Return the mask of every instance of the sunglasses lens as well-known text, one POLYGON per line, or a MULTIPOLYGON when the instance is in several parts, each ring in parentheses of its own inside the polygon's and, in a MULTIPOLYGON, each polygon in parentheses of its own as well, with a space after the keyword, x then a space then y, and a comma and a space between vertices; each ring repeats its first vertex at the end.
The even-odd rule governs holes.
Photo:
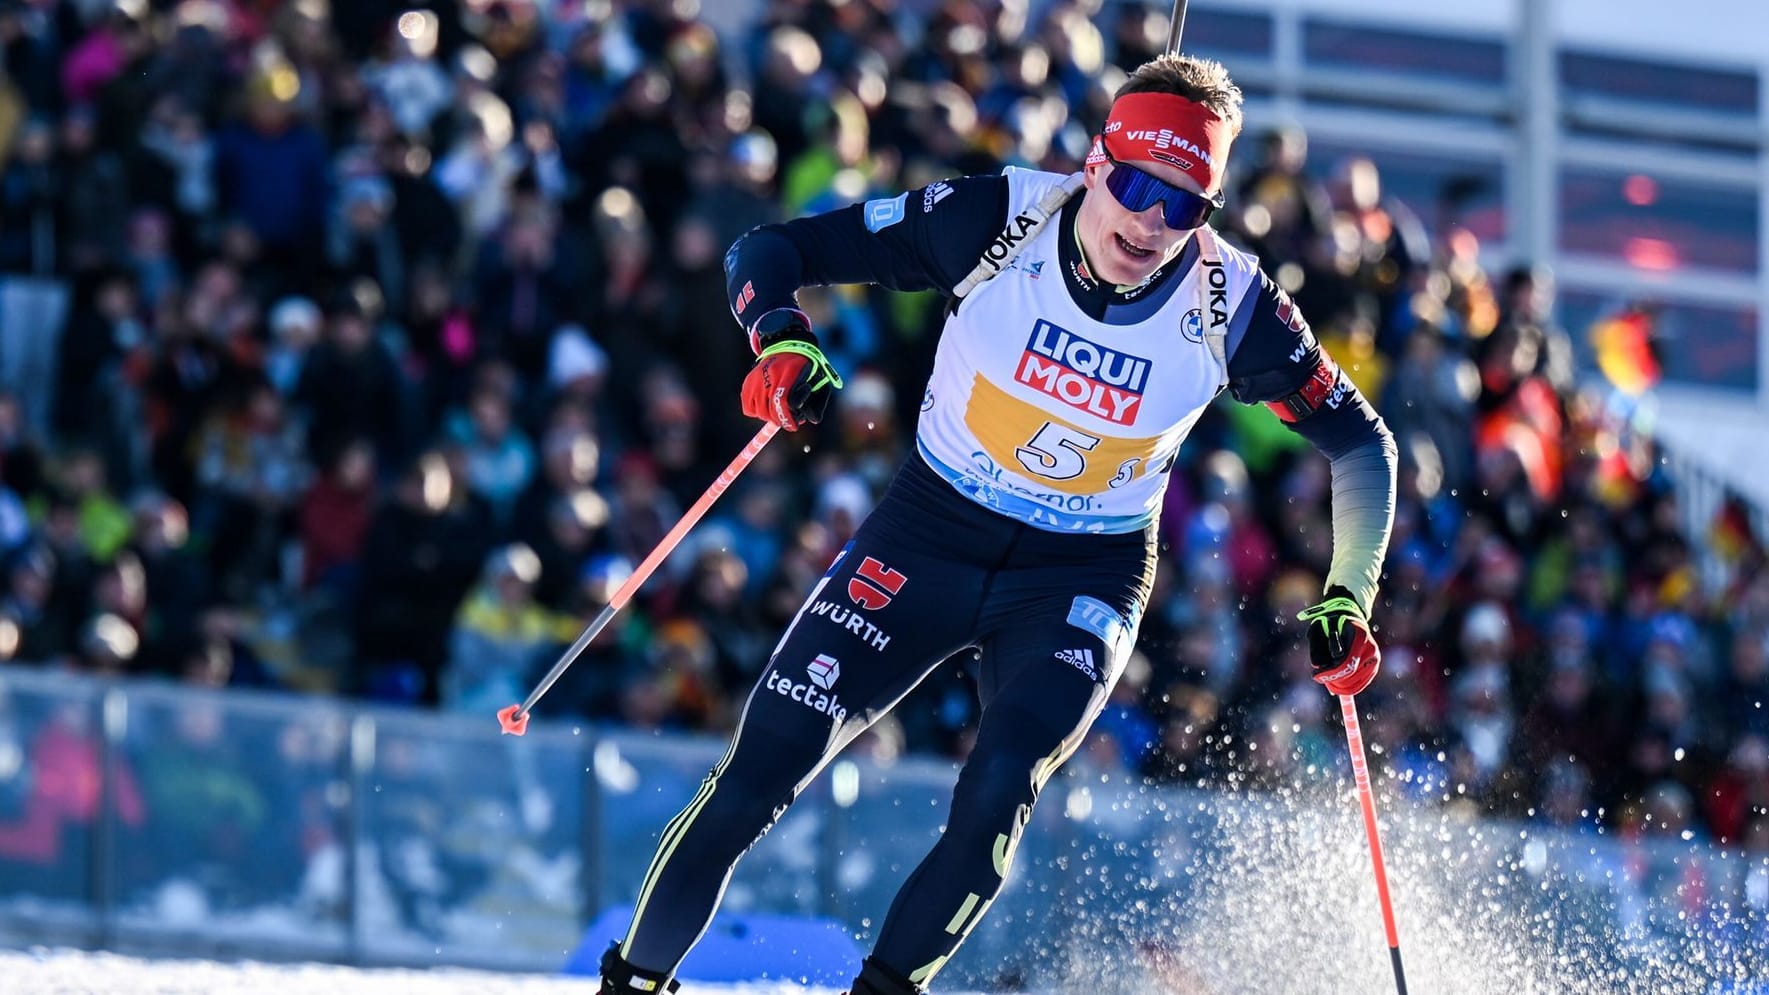
POLYGON ((1147 173, 1114 161, 1113 168, 1106 176, 1107 188, 1124 208, 1137 214, 1161 202, 1166 225, 1176 230, 1190 230, 1202 225, 1214 206, 1207 198, 1172 185, 1147 173))
POLYGON ((1191 230, 1202 226, 1216 206, 1206 199, 1186 191, 1180 191, 1184 196, 1168 200, 1165 205, 1164 214, 1167 225, 1176 230, 1191 230))
POLYGON ((1108 188, 1121 205, 1133 212, 1144 211, 1161 201, 1167 185, 1149 175, 1131 167, 1115 164, 1107 179, 1108 188))

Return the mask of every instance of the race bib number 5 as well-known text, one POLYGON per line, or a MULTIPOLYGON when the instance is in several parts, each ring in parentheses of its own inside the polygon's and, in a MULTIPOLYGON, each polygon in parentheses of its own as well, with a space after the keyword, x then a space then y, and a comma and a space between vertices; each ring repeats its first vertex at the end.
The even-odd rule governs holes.
POLYGON ((966 425, 995 463, 1063 493, 1081 494, 1100 493, 1132 481, 1146 466, 1158 440, 1154 438, 1121 438, 1094 432, 1015 397, 978 375, 975 379, 965 414, 966 425))
POLYGON ((1027 443, 1017 448, 1015 455, 1027 472, 1053 480, 1065 480, 1079 477, 1086 469, 1086 454, 1096 448, 1102 440, 1068 426, 1047 421, 1027 443))

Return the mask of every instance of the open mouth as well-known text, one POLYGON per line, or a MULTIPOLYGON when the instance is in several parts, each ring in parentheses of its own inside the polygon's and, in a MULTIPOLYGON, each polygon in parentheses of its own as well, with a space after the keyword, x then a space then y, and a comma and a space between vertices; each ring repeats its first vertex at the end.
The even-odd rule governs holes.
POLYGON ((1114 234, 1117 245, 1130 256, 1141 259, 1154 255, 1155 250, 1130 241, 1120 234, 1114 234))

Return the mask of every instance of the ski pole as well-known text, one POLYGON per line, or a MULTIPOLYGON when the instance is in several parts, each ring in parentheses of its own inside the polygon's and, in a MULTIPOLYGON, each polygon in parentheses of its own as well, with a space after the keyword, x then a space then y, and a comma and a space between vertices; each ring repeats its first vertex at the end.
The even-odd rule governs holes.
POLYGON ((626 604, 650 575, 673 550, 723 492, 761 451, 779 430, 777 423, 766 423, 618 589, 595 619, 584 629, 522 703, 508 706, 497 713, 503 734, 524 735, 532 708, 626 604))
POLYGON ((1170 22, 1167 49, 1168 54, 1178 54, 1187 10, 1188 0, 1175 0, 1170 22))
POLYGON ((1340 695, 1339 697, 1356 786, 1359 794, 1372 860, 1378 896, 1384 923, 1398 995, 1407 995, 1407 991, 1394 913, 1388 883, 1374 800, 1359 721, 1353 695, 1340 695))

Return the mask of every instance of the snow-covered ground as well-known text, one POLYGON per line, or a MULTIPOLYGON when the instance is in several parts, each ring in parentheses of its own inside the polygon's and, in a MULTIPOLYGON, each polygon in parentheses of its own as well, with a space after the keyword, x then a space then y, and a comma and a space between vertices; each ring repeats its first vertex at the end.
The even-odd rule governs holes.
MULTIPOLYGON (((441 969, 421 971, 384 969, 364 970, 321 964, 280 965, 249 962, 229 963, 195 960, 147 960, 108 953, 39 949, 28 951, 0 951, 0 990, 12 995, 299 995, 529 995, 593 995, 597 985, 590 979, 441 969)), ((757 983, 745 985, 684 984, 681 995, 835 995, 829 989, 807 989, 796 985, 757 983)))
MULTIPOLYGON (((1376 995, 1394 990, 1364 834, 1344 796, 1329 801, 1287 793, 1190 800, 1210 821, 1207 832, 1168 800, 1108 804, 1066 784, 1045 817, 1086 821, 1087 834, 1049 832, 1028 841, 1012 890, 951 966, 940 995, 991 988, 991 980, 1018 969, 1038 995, 1376 995)), ((1745 861, 1682 846, 1621 845, 1594 835, 1539 838, 1533 826, 1487 824, 1440 809, 1387 807, 1388 866, 1411 991, 1437 995, 1769 995, 1769 884, 1769 865, 1761 858, 1745 861)), ((283 993, 301 995, 594 994, 590 979, 458 969, 360 970, 336 965, 143 959, 110 953, 43 947, 0 951, 0 995, 283 993)), ((684 995, 835 995, 835 989, 786 983, 688 984, 684 995)), ((213 935, 212 949, 255 949, 221 927, 169 918, 213 935)), ((119 936, 153 939, 144 921, 126 917, 118 921, 119 936)), ((466 956, 484 945, 451 940, 446 955, 466 956)), ((890 854, 861 848, 849 859, 885 860, 890 854)), ((51 908, 24 919, 40 926, 51 908)), ((504 920, 491 916, 484 929, 498 930, 504 920)))

